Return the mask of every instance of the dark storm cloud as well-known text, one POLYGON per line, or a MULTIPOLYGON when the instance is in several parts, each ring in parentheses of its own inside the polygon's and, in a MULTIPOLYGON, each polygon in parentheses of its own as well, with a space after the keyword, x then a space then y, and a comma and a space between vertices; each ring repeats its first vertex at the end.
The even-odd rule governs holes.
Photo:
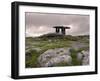
POLYGON ((26 19, 25 21, 26 25, 26 35, 32 36, 36 36, 47 33, 56 31, 51 27, 58 25, 56 26, 67 25, 71 27, 71 29, 69 30, 67 30, 67 34, 76 35, 85 34, 89 34, 89 16, 87 15, 78 15, 64 14, 66 15, 62 14, 54 14, 38 13, 28 13, 28 11, 25 15, 26 19))

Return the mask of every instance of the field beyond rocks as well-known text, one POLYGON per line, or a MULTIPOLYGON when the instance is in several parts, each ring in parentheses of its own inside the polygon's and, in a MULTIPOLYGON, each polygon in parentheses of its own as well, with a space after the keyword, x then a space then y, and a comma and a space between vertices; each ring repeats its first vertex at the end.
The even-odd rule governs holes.
POLYGON ((25 50, 25 67, 28 68, 45 67, 67 66, 78 66, 89 65, 89 55, 90 57, 89 52, 89 35, 74 36, 68 35, 63 35, 51 33, 50 34, 46 34, 38 37, 26 37, 25 44, 26 45, 25 50))

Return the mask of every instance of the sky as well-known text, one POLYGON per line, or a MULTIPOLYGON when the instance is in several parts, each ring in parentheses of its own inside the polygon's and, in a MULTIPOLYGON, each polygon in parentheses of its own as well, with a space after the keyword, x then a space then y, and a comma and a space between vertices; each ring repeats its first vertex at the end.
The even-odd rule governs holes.
POLYGON ((75 36, 80 35, 89 35, 89 24, 90 20, 89 15, 72 14, 59 14, 43 13, 38 13, 30 12, 26 12, 25 15, 25 19, 26 33, 26 37, 34 37, 49 33, 55 33, 55 29, 52 27, 57 26, 66 26, 70 27, 70 29, 66 29, 66 35, 71 35, 75 36))

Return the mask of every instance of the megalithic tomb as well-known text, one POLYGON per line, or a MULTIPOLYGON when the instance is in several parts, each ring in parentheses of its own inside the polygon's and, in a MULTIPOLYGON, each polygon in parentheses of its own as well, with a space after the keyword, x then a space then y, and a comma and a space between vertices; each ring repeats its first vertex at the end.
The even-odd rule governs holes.
POLYGON ((66 34, 65 30, 68 29, 70 29, 70 27, 60 26, 54 26, 53 28, 57 29, 55 30, 57 34, 60 34, 65 35, 66 34))

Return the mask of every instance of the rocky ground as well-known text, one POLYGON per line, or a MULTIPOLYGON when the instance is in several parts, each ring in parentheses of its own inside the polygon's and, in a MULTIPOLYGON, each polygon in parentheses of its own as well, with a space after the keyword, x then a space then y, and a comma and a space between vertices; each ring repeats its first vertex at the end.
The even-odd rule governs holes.
POLYGON ((65 36, 67 37, 61 38, 54 37, 53 39, 45 37, 46 38, 41 37, 43 38, 38 38, 32 39, 34 38, 28 38, 26 41, 26 68, 41 67, 47 67, 62 66, 77 66, 81 65, 81 66, 85 65, 89 65, 89 55, 90 57, 89 50, 89 37, 87 36, 75 37, 71 37, 65 36))
POLYGON ((83 49, 81 52, 78 52, 74 55, 76 55, 76 58, 73 57, 71 51, 71 50, 75 50, 71 48, 56 48, 54 49, 50 49, 46 51, 38 57, 38 61, 40 65, 40 66, 45 67, 61 66, 67 66, 65 65, 69 66, 67 65, 71 66, 75 64, 71 61, 75 61, 72 59, 76 59, 76 61, 80 61, 76 64, 79 65, 88 65, 89 63, 89 50, 84 51, 83 49))

